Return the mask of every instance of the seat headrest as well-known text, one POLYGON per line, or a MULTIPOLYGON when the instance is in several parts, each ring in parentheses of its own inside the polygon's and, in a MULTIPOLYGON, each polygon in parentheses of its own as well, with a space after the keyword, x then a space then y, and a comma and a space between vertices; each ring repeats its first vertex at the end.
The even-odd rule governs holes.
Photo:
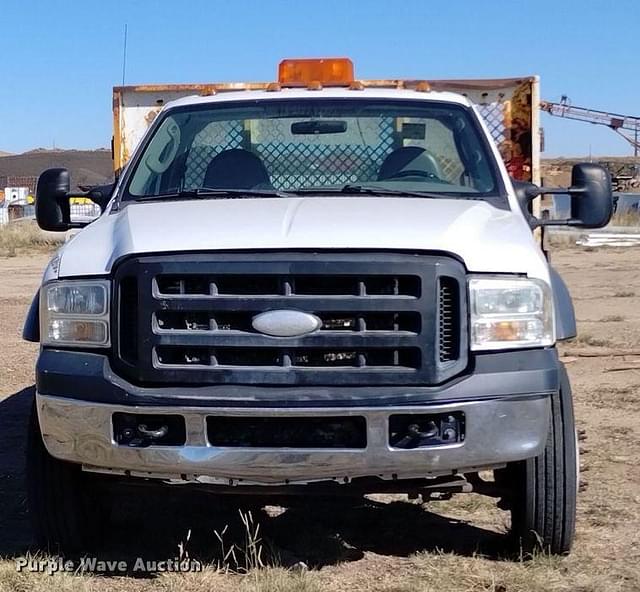
POLYGON ((388 154, 380 167, 378 175, 378 180, 383 180, 392 178, 402 171, 418 170, 438 176, 440 176, 438 164, 434 157, 421 147, 415 146, 402 147, 388 154))
POLYGON ((204 180, 204 187, 215 189, 223 189, 228 188, 241 189, 272 188, 270 178, 267 170, 261 159, 253 153, 244 149, 237 148, 224 151, 215 156, 208 165, 204 180))

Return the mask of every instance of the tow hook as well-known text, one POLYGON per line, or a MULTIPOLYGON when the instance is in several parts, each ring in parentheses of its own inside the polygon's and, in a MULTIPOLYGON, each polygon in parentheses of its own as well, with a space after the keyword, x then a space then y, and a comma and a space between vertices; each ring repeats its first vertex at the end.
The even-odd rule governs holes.
POLYGON ((123 428, 118 439, 118 443, 133 447, 146 447, 158 442, 167 436, 169 429, 167 425, 163 425, 156 429, 148 429, 147 424, 140 424, 135 427, 127 427, 123 428))
POLYGON ((464 442, 464 413, 457 411, 449 413, 437 414, 395 414, 390 417, 389 430, 389 442, 394 448, 411 449, 460 443, 464 442))
POLYGON ((429 421, 426 426, 426 430, 421 431, 419 425, 415 423, 411 424, 407 427, 407 432, 404 438, 397 442, 396 446, 400 448, 412 448, 421 444, 419 444, 422 440, 431 439, 438 435, 438 428, 434 421, 429 421))
POLYGON ((186 441, 186 425, 183 417, 176 415, 154 415, 125 413, 119 412, 113 414, 113 431, 114 439, 120 446, 135 447, 164 446, 177 446, 184 445, 186 441))
POLYGON ((168 434, 168 425, 163 425, 159 428, 154 430, 147 428, 146 424, 139 424, 137 429, 139 434, 143 437, 152 440, 152 441, 161 439, 168 434))

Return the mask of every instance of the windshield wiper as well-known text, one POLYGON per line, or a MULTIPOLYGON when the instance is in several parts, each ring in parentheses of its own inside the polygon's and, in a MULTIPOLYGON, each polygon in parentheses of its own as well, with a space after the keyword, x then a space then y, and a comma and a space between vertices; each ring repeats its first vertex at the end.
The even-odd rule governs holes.
POLYGON ((203 187, 198 188, 152 195, 145 195, 134 198, 135 202, 142 201, 179 200, 206 198, 237 198, 270 197, 290 197, 291 194, 275 190, 266 189, 262 190, 252 189, 222 188, 210 188, 203 187))
MULTIPOLYGON (((294 192, 297 194, 315 194, 320 195, 324 194, 339 195, 354 195, 411 197, 428 198, 441 198, 462 197, 467 198, 467 194, 463 194, 451 192, 434 192, 412 191, 397 189, 392 189, 368 185, 352 184, 348 184, 338 188, 319 188, 301 189, 294 192)), ((473 194, 469 194, 469 199, 474 199, 473 194)))
POLYGON ((437 192, 413 191, 358 184, 348 184, 341 187, 319 188, 304 188, 291 191, 282 191, 271 189, 208 188, 204 187, 152 195, 146 195, 133 198, 134 202, 182 200, 206 198, 236 199, 260 197, 294 197, 302 195, 348 195, 406 197, 443 199, 449 198, 478 199, 483 199, 473 194, 450 192, 437 192))

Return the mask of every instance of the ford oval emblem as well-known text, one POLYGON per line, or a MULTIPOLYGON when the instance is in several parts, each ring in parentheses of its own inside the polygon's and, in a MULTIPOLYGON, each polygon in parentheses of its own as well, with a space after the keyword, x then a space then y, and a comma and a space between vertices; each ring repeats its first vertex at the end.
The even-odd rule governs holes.
POLYGON ((317 330, 322 326, 322 321, 316 316, 306 312, 294 310, 272 310, 256 315, 252 320, 252 326, 256 331, 270 336, 281 337, 299 337, 312 333, 317 330))

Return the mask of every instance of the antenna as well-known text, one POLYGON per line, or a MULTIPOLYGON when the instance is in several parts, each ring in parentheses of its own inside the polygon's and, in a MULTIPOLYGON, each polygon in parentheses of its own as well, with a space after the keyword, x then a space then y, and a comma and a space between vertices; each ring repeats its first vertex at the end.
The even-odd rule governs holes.
POLYGON ((125 22, 124 29, 124 34, 123 53, 122 76, 122 85, 125 86, 126 69, 127 47, 127 40, 128 26, 125 22))

